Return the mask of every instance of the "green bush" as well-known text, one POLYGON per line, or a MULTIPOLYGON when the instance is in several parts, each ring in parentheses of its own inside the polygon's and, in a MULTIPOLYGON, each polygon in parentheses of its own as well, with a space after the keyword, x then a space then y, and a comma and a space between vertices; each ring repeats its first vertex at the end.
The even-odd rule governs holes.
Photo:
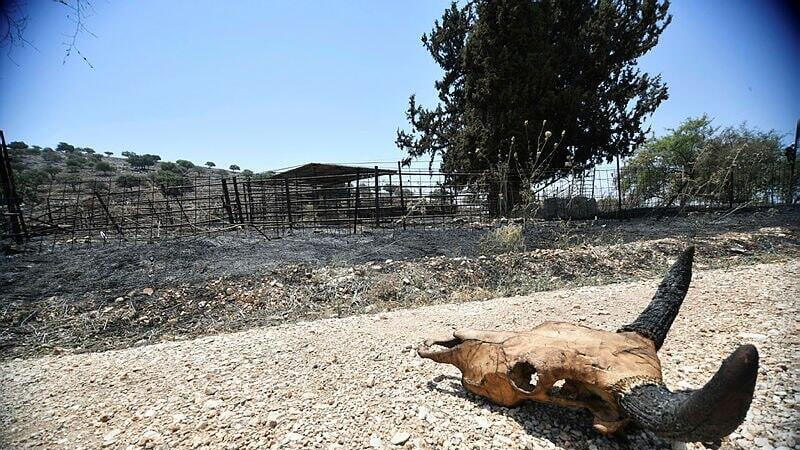
POLYGON ((74 146, 70 144, 63 142, 59 142, 59 143, 56 148, 56 152, 57 151, 65 153, 72 153, 76 150, 74 146))
POLYGON ((43 149, 41 154, 43 159, 48 162, 55 162, 60 161, 64 158, 49 147, 43 149))
POLYGON ((182 160, 178 159, 180 160, 176 160, 176 164, 181 167, 187 170, 190 169, 194 168, 196 166, 190 161, 186 160, 182 160))
POLYGON ((163 195, 170 197, 176 197, 184 195, 185 193, 193 191, 193 187, 188 177, 181 173, 169 170, 160 169, 153 177, 153 180, 159 187, 163 195))
POLYGON ((49 173, 44 170, 31 169, 27 170, 24 170, 18 173, 15 180, 18 193, 25 202, 38 202, 39 198, 38 191, 40 186, 47 184, 51 181, 51 177, 49 173))
POLYGON ((6 146, 10 149, 15 150, 23 150, 28 148, 28 146, 25 142, 21 141, 12 141, 6 146))
POLYGON ((777 171, 785 166, 781 143, 781 136, 775 131, 763 132, 744 125, 722 129, 712 126, 710 117, 704 115, 698 118, 689 118, 664 136, 649 140, 637 150, 632 158, 621 171, 621 185, 626 202, 633 207, 649 204, 653 202, 683 206, 698 198, 707 201, 728 202, 732 192, 737 203, 744 203, 780 193, 785 186, 781 186, 777 171), (731 192, 731 178, 735 189, 731 192))
POLYGON ((43 170, 47 172, 52 177, 54 177, 61 172, 61 168, 53 166, 47 165, 43 170))
POLYGON ((134 175, 126 174, 125 175, 121 175, 116 179, 116 183, 119 187, 126 188, 131 188, 141 186, 143 183, 143 178, 134 175))
POLYGON ((127 157, 127 161, 131 166, 133 168, 137 170, 144 170, 155 165, 161 158, 157 155, 153 155, 149 154, 140 155, 130 152, 122 152, 127 157))
POLYGON ((182 173, 184 171, 182 167, 175 163, 171 162, 163 162, 159 164, 162 171, 166 171, 178 173, 182 173))
POLYGON ((242 171, 241 174, 242 175, 246 177, 252 177, 254 174, 254 172, 248 169, 246 169, 242 171))
POLYGON ((101 172, 107 172, 105 173, 115 172, 116 170, 112 165, 107 162, 103 161, 102 161, 95 163, 95 170, 101 172))

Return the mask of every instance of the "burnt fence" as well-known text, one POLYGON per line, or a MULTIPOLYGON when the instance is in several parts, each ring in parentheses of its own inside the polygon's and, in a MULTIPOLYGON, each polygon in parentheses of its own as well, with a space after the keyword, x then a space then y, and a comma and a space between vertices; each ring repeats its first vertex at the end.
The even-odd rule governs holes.
POLYGON ((34 186, 17 185, 13 198, 3 192, 3 237, 30 241, 41 246, 80 242, 149 241, 167 237, 181 237, 248 229, 269 239, 303 229, 341 233, 356 233, 368 229, 400 228, 486 221, 493 217, 515 215, 546 219, 561 218, 583 219, 616 216, 624 213, 711 208, 733 208, 792 203, 796 201, 797 179, 791 166, 785 165, 759 171, 731 170, 705 180, 687 180, 683 174, 609 169, 594 169, 577 174, 554 176, 531 186, 514 180, 497 181, 479 174, 438 172, 393 166, 389 169, 364 168, 347 175, 304 177, 222 176, 190 171, 175 180, 160 183, 153 173, 136 177, 66 180, 56 177, 34 186))

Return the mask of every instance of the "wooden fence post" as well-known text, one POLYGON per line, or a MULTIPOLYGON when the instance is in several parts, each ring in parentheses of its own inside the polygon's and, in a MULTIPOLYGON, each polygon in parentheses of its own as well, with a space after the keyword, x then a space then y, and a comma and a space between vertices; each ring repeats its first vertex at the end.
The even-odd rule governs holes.
POLYGON ((233 215, 230 200, 229 192, 226 179, 222 177, 221 181, 222 185, 223 197, 223 207, 227 214, 230 223, 234 225, 235 221, 233 215))

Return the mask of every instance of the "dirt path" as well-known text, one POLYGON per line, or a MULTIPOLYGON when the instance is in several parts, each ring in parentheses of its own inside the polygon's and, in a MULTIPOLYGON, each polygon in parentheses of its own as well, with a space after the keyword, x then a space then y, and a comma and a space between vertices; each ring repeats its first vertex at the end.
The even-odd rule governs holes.
MULTIPOLYGON (((631 432, 628 442, 603 438, 591 431, 588 414, 530 405, 511 410, 490 405, 464 391, 457 380, 458 371, 416 357, 412 348, 422 339, 458 327, 525 329, 545 319, 568 320, 612 330, 635 316, 648 301, 658 280, 562 290, 532 295, 314 321, 109 352, 9 361, 0 364, 0 448, 150 448, 251 449, 274 448, 579 448, 668 448, 667 444, 641 431, 631 432)), ((800 262, 796 261, 696 272, 693 286, 661 354, 667 383, 672 388, 697 387, 705 383, 722 360, 738 343, 756 343, 763 358, 756 399, 745 423, 722 448, 798 448, 800 365, 798 361, 798 315, 800 287, 800 262)))

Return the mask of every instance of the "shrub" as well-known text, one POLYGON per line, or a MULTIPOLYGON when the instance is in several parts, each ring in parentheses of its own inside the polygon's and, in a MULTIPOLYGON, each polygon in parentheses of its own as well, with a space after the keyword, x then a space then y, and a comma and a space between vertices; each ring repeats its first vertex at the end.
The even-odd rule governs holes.
POLYGON ((44 148, 42 151, 42 157, 45 161, 50 162, 55 162, 63 160, 62 156, 57 153, 50 148, 48 147, 49 148, 44 148))
POLYGON ((187 170, 195 167, 195 166, 191 161, 185 160, 176 160, 176 164, 181 167, 187 170))
POLYGON ((96 163, 95 168, 96 171, 104 172, 108 173, 117 171, 116 170, 116 169, 107 162, 103 161, 101 161, 96 163))
POLYGON ((84 158, 80 157, 74 157, 77 155, 73 154, 72 154, 67 158, 66 165, 69 169, 79 169, 83 167, 85 163, 86 162, 84 158))
POLYGON ((47 165, 43 170, 47 172, 52 177, 54 177, 61 172, 61 168, 53 166, 47 165))
POLYGON ((525 247, 524 238, 521 226, 516 224, 508 224, 490 231, 479 241, 479 248, 481 252, 485 254, 500 253, 523 251, 525 247))
POLYGON ((162 169, 157 172, 153 177, 153 181, 158 185, 163 195, 173 197, 182 196, 184 193, 193 191, 193 187, 188 177, 181 173, 162 169))
POLYGON ((183 171, 182 167, 172 162, 163 162, 159 164, 162 171, 166 171, 178 173, 182 173, 183 171))
POLYGON ((121 175, 116 179, 116 183, 119 187, 126 188, 131 188, 141 186, 143 183, 143 178, 134 175, 126 174, 125 175, 121 175))
POLYGON ((75 151, 76 150, 74 146, 64 142, 59 142, 59 143, 56 148, 56 152, 57 151, 65 153, 71 153, 75 151))
POLYGON ((155 165, 158 160, 162 159, 157 155, 152 155, 148 154, 140 155, 130 152, 124 152, 123 155, 127 154, 127 161, 134 169, 139 170, 144 170, 155 165))
POLYGON ((16 182, 19 195, 23 198, 23 201, 37 202, 39 200, 38 193, 39 186, 50 182, 51 178, 48 172, 43 170, 31 169, 29 170, 24 170, 17 175, 16 182))
POLYGON ((248 169, 246 169, 242 171, 241 174, 242 175, 246 177, 252 177, 254 174, 254 172, 248 169))

